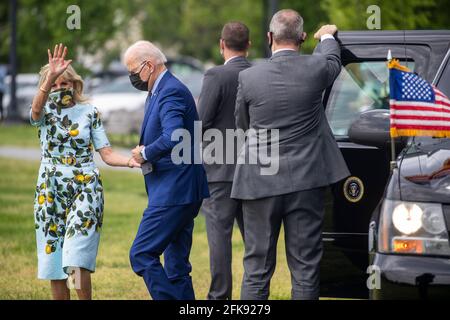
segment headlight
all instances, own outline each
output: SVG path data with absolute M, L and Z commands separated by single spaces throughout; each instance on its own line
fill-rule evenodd
M 392 217 L 393 223 L 397 230 L 404 234 L 409 235 L 414 233 L 418 231 L 422 226 L 422 220 L 423 212 L 421 208 L 415 204 L 407 206 L 406 204 L 402 203 L 394 208 Z
M 419 254 L 442 255 L 450 255 L 450 245 L 442 208 L 442 204 L 428 203 L 419 203 L 385 200 L 382 207 L 379 232 L 379 248 L 380 252 L 395 253 Z
M 443 215 L 442 211 L 442 207 L 432 208 L 434 207 L 428 207 L 427 209 L 426 207 L 424 214 L 422 218 L 423 228 L 428 232 L 435 235 L 438 235 L 446 231 L 446 226 Z

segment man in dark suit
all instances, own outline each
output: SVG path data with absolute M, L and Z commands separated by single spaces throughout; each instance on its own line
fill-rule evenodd
M 231 240 L 235 218 L 243 236 L 242 221 L 242 213 L 240 201 L 230 198 L 236 155 L 232 164 L 226 164 L 226 155 L 228 150 L 225 146 L 222 153 L 223 157 L 221 163 L 206 164 L 211 161 L 205 158 L 205 164 L 211 197 L 205 200 L 201 211 L 205 214 L 210 256 L 211 283 L 207 299 L 232 299 L 232 251 Z M 203 131 L 210 129 L 218 129 L 225 138 L 227 129 L 235 129 L 234 113 L 238 83 L 239 72 L 251 66 L 246 58 L 250 44 L 249 37 L 249 29 L 241 22 L 229 22 L 223 28 L 220 41 L 220 50 L 225 62 L 224 65 L 215 67 L 207 71 L 204 77 L 202 89 L 198 104 L 199 116 L 203 123 Z M 204 142 L 205 149 L 210 143 Z
M 326 119 L 322 99 L 323 91 L 334 82 L 341 69 L 340 48 L 333 36 L 337 30 L 336 26 L 323 26 L 314 37 L 321 40 L 313 55 L 299 55 L 298 50 L 306 35 L 303 31 L 303 18 L 294 10 L 283 10 L 273 15 L 268 36 L 273 54 L 269 60 L 240 73 L 235 115 L 237 127 L 242 129 L 267 130 L 279 129 L 279 139 L 270 143 L 279 149 L 277 173 L 270 175 L 261 174 L 262 160 L 255 164 L 237 164 L 235 173 L 231 197 L 242 200 L 245 236 L 244 276 L 241 294 L 241 299 L 268 299 L 270 280 L 275 269 L 277 240 L 282 222 L 284 226 L 287 259 L 291 274 L 293 299 L 319 299 L 319 267 L 322 254 L 321 234 L 324 214 L 325 187 L 347 177 L 349 172 Z M 243 153 L 255 155 L 247 138 Z
M 191 269 L 189 258 L 192 242 L 194 219 L 197 215 L 203 199 L 209 196 L 206 175 L 202 164 L 195 164 L 195 152 L 199 151 L 194 146 L 194 122 L 199 120 L 193 97 L 187 88 L 165 68 L 166 58 L 160 50 L 148 41 L 139 41 L 128 49 L 125 55 L 125 62 L 130 73 L 130 81 L 136 89 L 150 92 L 146 104 L 146 110 L 142 126 L 140 145 L 132 151 L 134 160 L 142 164 L 148 198 L 148 206 L 144 212 L 140 226 L 130 252 L 130 262 L 135 273 L 143 277 L 151 296 L 156 300 L 194 300 L 195 296 L 190 275 Z M 172 150 L 179 142 L 172 140 L 172 132 L 182 130 L 190 134 L 191 162 L 178 164 L 172 160 Z M 164 268 L 159 260 L 164 253 Z

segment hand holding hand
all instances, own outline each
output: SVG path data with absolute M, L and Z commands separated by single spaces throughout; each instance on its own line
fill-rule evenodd
M 141 164 L 137 162 L 136 161 L 133 157 L 131 157 L 128 162 L 128 167 L 133 168 L 141 168 Z
M 322 35 L 329 34 L 334 36 L 338 30 L 337 26 L 335 25 L 324 25 L 315 33 L 314 38 L 318 40 L 320 40 Z
M 141 152 L 144 147 L 145 146 L 136 146 L 132 151 L 132 157 L 136 163 L 142 164 L 146 161 L 145 160 L 142 156 Z

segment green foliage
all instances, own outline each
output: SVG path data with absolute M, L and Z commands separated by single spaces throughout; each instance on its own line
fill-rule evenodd
M 74 59 L 75 65 L 81 55 L 87 53 L 94 53 L 102 49 L 106 41 L 110 39 L 118 31 L 125 27 L 129 17 L 135 14 L 136 10 L 135 3 L 121 0 L 96 1 L 82 0 L 75 1 L 71 0 L 50 0 L 46 1 L 36 0 L 19 0 L 17 22 L 18 36 L 17 34 L 18 65 L 20 72 L 37 72 L 42 65 L 47 61 L 47 48 L 53 48 L 56 43 L 63 43 L 70 48 L 70 57 Z M 66 12 L 69 5 L 78 5 L 81 10 L 81 30 L 69 30 L 65 24 L 71 14 Z M 0 57 L 7 57 L 10 44 L 9 29 L 1 32 Z M 2 1 L 0 5 L 0 17 L 5 18 L 6 14 L 9 1 Z
M 21 72 L 36 72 L 46 60 L 46 49 L 60 42 L 67 44 L 76 63 L 83 54 L 101 52 L 105 63 L 118 58 L 121 49 L 113 46 L 103 51 L 106 42 L 116 36 L 118 31 L 128 36 L 129 21 L 136 21 L 142 31 L 143 37 L 162 45 L 165 51 L 193 56 L 204 61 L 222 62 L 217 45 L 223 23 L 238 20 L 247 24 L 251 30 L 252 46 L 250 53 L 250 58 L 257 58 L 264 55 L 267 26 L 265 22 L 267 7 L 264 0 L 149 0 L 115 0 L 101 1 L 79 0 L 19 0 L 18 25 L 18 43 L 19 67 Z M 304 18 L 308 38 L 304 46 L 304 52 L 311 52 L 316 43 L 312 36 L 321 24 L 328 23 L 337 24 L 341 30 L 365 30 L 368 16 L 367 7 L 374 4 L 381 7 L 381 30 L 408 29 L 448 29 L 450 25 L 448 12 L 450 5 L 450 0 L 279 0 L 279 8 L 292 8 L 298 10 Z M 0 1 L 0 63 L 7 62 L 9 46 L 8 1 Z M 67 30 L 66 21 L 69 16 L 65 11 L 70 4 L 77 4 L 81 9 L 81 30 Z
M 287 0 L 282 0 L 280 3 L 280 9 L 284 9 L 289 8 L 296 10 L 301 14 L 304 19 L 304 30 L 307 34 L 307 39 L 303 46 L 303 51 L 307 53 L 312 51 L 317 43 L 317 41 L 313 39 L 314 34 L 321 25 L 331 23 L 328 18 L 327 12 L 319 5 L 321 1 L 309 1 Z
M 217 63 L 221 61 L 217 44 L 223 24 L 232 20 L 240 20 L 247 24 L 251 30 L 252 46 L 250 54 L 252 58 L 262 57 L 266 40 L 265 35 L 268 27 L 264 24 L 264 0 L 230 0 L 225 2 L 217 0 L 186 0 L 164 1 L 150 1 L 146 6 L 147 23 L 143 24 L 144 35 L 148 38 L 157 40 L 165 46 L 177 49 L 180 53 L 194 56 L 202 60 L 211 60 Z M 448 12 L 450 0 L 306 0 L 302 1 L 294 0 L 279 0 L 280 9 L 285 8 L 291 8 L 299 11 L 304 18 L 304 28 L 308 35 L 307 41 L 304 45 L 304 52 L 311 52 L 317 43 L 312 36 L 320 26 L 327 23 L 337 24 L 341 30 L 365 30 L 368 16 L 367 9 L 371 4 L 379 5 L 381 9 L 382 30 L 407 29 L 445 29 L 449 27 Z
M 320 3 L 321 8 L 326 12 L 330 20 L 344 30 L 361 30 L 366 29 L 366 20 L 369 15 L 366 12 L 367 7 L 371 5 L 378 5 L 381 10 L 381 24 L 382 30 L 393 30 L 404 29 L 408 30 L 415 29 L 448 29 L 450 25 L 448 12 L 449 12 L 450 1 L 446 0 L 380 0 L 322 0 Z
M 226 1 L 216 0 L 176 0 L 174 1 L 150 1 L 146 6 L 146 23 L 142 25 L 145 38 L 157 41 L 164 45 L 178 50 L 183 54 L 193 56 L 203 60 L 212 60 L 216 62 L 222 61 L 220 56 L 218 43 L 223 25 L 230 21 L 240 21 L 246 24 L 251 30 L 252 47 L 250 53 L 253 57 L 259 54 L 264 41 L 262 28 L 263 8 L 261 0 L 230 0 Z

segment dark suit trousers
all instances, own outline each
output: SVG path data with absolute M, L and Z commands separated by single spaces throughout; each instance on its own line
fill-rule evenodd
M 209 184 L 210 198 L 203 201 L 202 211 L 205 215 L 208 241 L 209 245 L 210 261 L 211 283 L 207 299 L 214 300 L 226 300 L 232 298 L 232 234 L 235 218 L 243 236 L 242 219 L 242 213 L 240 201 L 230 198 L 232 182 L 214 182 Z
M 241 295 L 241 300 L 265 300 L 269 298 L 270 281 L 276 267 L 276 257 L 277 243 L 281 226 L 283 223 L 285 234 L 285 241 L 287 260 L 291 275 L 292 289 L 292 300 L 314 300 L 319 298 L 320 284 L 320 263 L 323 251 L 322 242 L 322 229 L 324 214 L 324 203 L 325 187 L 311 190 L 297 192 L 278 196 L 255 200 L 246 200 L 242 201 L 245 236 L 244 274 Z
M 148 207 L 145 211 L 135 239 L 130 252 L 130 261 L 134 272 L 143 278 L 150 294 L 154 300 L 194 300 L 195 296 L 190 275 L 192 269 L 189 261 L 189 257 L 192 244 L 192 236 L 194 225 L 194 219 L 198 214 L 201 202 L 191 204 L 161 207 Z M 164 253 L 164 268 L 160 261 L 160 257 Z

